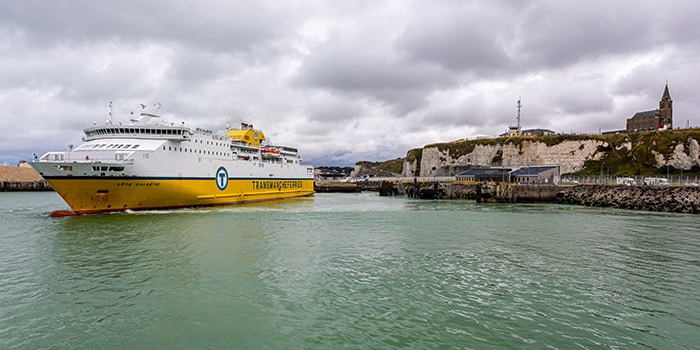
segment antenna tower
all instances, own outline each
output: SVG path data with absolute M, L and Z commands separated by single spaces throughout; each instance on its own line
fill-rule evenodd
M 517 102 L 517 127 L 519 131 L 521 127 L 520 119 L 521 121 L 521 109 L 522 105 L 521 102 L 521 98 L 519 95 L 519 98 Z

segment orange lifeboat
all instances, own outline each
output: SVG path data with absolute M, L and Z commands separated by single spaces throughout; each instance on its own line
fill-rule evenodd
M 276 158 L 280 157 L 280 153 L 278 149 L 276 148 L 263 148 L 262 150 L 261 148 L 261 152 L 264 158 Z

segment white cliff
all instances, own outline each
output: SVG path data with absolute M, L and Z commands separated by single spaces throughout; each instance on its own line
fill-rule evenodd
M 651 164 L 635 164 L 635 166 L 662 168 L 668 166 L 678 169 L 689 170 L 700 166 L 700 145 L 693 134 L 684 139 L 679 139 L 680 134 L 646 134 L 646 141 L 641 139 L 634 141 L 629 137 L 619 134 L 616 139 L 597 136 L 586 139 L 564 140 L 552 145 L 537 139 L 518 139 L 516 143 L 503 139 L 460 141 L 425 146 L 423 149 L 411 150 L 404 163 L 403 176 L 438 176 L 453 175 L 457 172 L 467 168 L 497 166 L 510 167 L 544 165 L 559 165 L 563 175 L 583 170 L 587 161 L 605 161 L 612 151 L 620 157 L 627 157 L 632 164 L 638 161 L 633 152 L 649 152 Z M 666 150 L 666 155 L 657 150 L 656 137 L 667 137 L 673 140 L 672 149 Z M 642 148 L 644 144 L 651 145 L 650 149 Z

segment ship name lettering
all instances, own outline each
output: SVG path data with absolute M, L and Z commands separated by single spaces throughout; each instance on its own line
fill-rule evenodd
M 136 186 L 145 187 L 147 187 L 160 186 L 160 182 L 152 181 L 148 182 L 142 183 L 137 183 Z
M 284 189 L 303 188 L 303 181 L 299 180 L 253 180 L 252 185 L 254 190 Z

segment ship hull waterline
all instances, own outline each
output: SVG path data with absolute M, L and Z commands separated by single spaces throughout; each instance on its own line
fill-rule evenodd
M 225 189 L 220 189 L 212 179 L 158 178 L 91 178 L 65 177 L 63 178 L 46 178 L 47 181 L 62 198 L 76 215 L 91 214 L 132 210 L 157 210 L 179 208 L 217 206 L 279 200 L 314 195 L 314 179 L 250 179 L 230 179 Z

